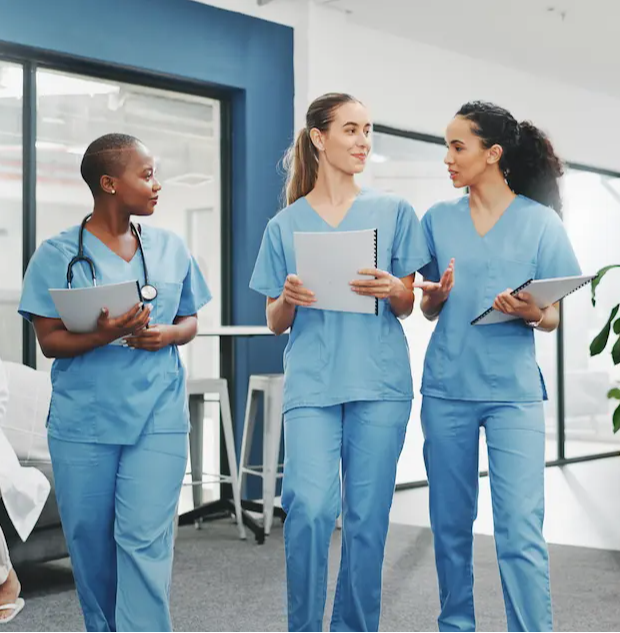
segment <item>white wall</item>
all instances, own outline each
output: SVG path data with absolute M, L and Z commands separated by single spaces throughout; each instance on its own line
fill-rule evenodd
M 200 3 L 266 20 L 294 28 L 294 62 L 295 84 L 295 129 L 300 129 L 304 124 L 306 111 L 308 104 L 314 96 L 308 92 L 308 76 L 310 68 L 309 45 L 310 36 L 313 30 L 310 26 L 311 12 L 315 7 L 310 0 L 276 0 L 260 7 L 255 0 L 194 0 Z
M 620 100 L 477 59 L 390 35 L 353 24 L 344 13 L 315 4 L 309 0 L 276 0 L 260 8 L 254 0 L 199 0 L 206 3 L 295 27 L 296 127 L 303 125 L 303 112 L 311 99 L 327 91 L 348 91 L 364 101 L 371 109 L 375 122 L 414 131 L 442 135 L 445 126 L 461 104 L 472 99 L 492 100 L 508 108 L 520 119 L 528 118 L 548 132 L 564 159 L 620 171 L 620 160 L 616 149 L 620 144 L 620 127 L 617 123 Z
M 351 92 L 368 103 L 377 122 L 426 133 L 441 134 L 447 122 L 462 103 L 472 99 L 492 100 L 508 108 L 520 119 L 529 118 L 549 133 L 564 159 L 620 170 L 620 160 L 616 149 L 620 140 L 620 128 L 617 124 L 620 100 L 587 91 L 522 72 L 350 24 L 345 14 L 314 6 L 309 93 L 316 94 L 336 89 Z

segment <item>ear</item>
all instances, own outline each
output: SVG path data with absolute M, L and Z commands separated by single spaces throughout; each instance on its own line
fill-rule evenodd
M 498 164 L 503 154 L 503 149 L 499 144 L 495 144 L 488 150 L 487 161 L 488 164 Z
M 311 141 L 315 147 L 319 151 L 324 151 L 324 147 L 323 136 L 321 132 L 316 128 L 312 128 L 309 133 Z
M 107 194 L 113 195 L 116 193 L 116 189 L 113 177 L 105 175 L 100 178 L 100 185 L 103 192 Z

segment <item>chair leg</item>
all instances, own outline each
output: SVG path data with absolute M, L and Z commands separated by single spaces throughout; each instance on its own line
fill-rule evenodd
M 246 538 L 246 532 L 243 523 L 243 518 L 240 497 L 237 463 L 234 444 L 234 438 L 228 388 L 227 384 L 224 380 L 219 392 L 221 418 L 226 447 L 228 463 L 232 487 L 236 520 L 241 540 Z
M 204 394 L 192 394 L 189 398 L 190 428 L 189 442 L 192 484 L 195 484 L 203 481 L 203 432 L 204 410 Z M 203 503 L 203 494 L 202 485 L 192 485 L 193 504 L 195 509 Z
M 258 404 L 258 392 L 254 390 L 251 379 L 250 381 L 247 398 L 243 429 L 242 443 L 241 450 L 238 473 L 238 482 L 239 498 L 243 500 L 244 494 L 244 485 L 246 477 L 245 469 L 249 463 Z
M 277 480 L 282 424 L 282 390 L 281 385 L 273 385 L 265 395 L 264 418 L 264 427 L 263 474 L 263 519 L 265 535 L 269 535 L 273 520 Z

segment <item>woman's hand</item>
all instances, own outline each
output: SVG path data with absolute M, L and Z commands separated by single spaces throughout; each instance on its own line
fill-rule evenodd
M 428 298 L 429 307 L 439 307 L 446 301 L 454 285 L 454 265 L 455 261 L 453 257 L 450 261 L 439 282 L 424 281 L 413 284 L 413 287 L 422 289 L 424 296 Z
M 385 271 L 373 268 L 359 270 L 358 273 L 362 275 L 371 275 L 375 279 L 365 279 L 355 280 L 350 282 L 353 291 L 360 295 L 367 296 L 371 296 L 380 299 L 388 299 L 396 297 L 402 294 L 405 288 L 403 281 L 396 277 Z
M 135 335 L 125 338 L 127 345 L 132 348 L 141 349 L 148 351 L 157 351 L 174 343 L 175 342 L 174 329 L 174 325 L 158 325 L 150 325 L 148 329 L 144 329 Z
M 513 296 L 511 288 L 497 295 L 493 304 L 494 309 L 506 314 L 520 318 L 527 322 L 537 323 L 542 320 L 544 314 L 542 309 L 537 306 L 531 294 L 524 292 L 520 292 Z
M 289 305 L 296 306 L 308 307 L 315 303 L 316 301 L 314 293 L 303 286 L 301 279 L 296 274 L 289 274 L 286 279 L 282 295 L 282 300 Z
M 455 261 L 453 257 L 449 263 L 441 278 L 438 282 L 423 281 L 413 285 L 413 287 L 422 289 L 423 293 L 421 308 L 424 315 L 428 320 L 433 320 L 437 318 L 449 296 L 454 284 L 454 269 Z
M 137 334 L 147 328 L 150 319 L 151 309 L 150 305 L 138 303 L 127 312 L 119 317 L 115 318 L 110 318 L 107 309 L 103 309 L 98 319 L 96 332 L 106 344 L 125 336 Z

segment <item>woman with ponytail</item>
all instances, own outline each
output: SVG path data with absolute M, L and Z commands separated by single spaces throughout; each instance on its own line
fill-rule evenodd
M 529 122 L 518 123 L 508 111 L 493 104 L 477 102 L 464 104 L 447 128 L 445 161 L 455 188 L 469 187 L 469 195 L 433 206 L 421 220 L 432 259 L 421 271 L 425 281 L 414 286 L 423 288 L 422 311 L 429 320 L 438 319 L 426 356 L 422 386 L 422 424 L 425 438 L 424 455 L 429 483 L 430 509 L 440 593 L 440 631 L 474 631 L 472 528 L 477 509 L 479 428 L 484 426 L 487 443 L 496 545 L 509 631 L 551 631 L 552 624 L 547 547 L 543 535 L 545 444 L 544 400 L 547 392 L 535 357 L 534 330 L 553 332 L 559 325 L 558 305 L 541 310 L 526 291 L 513 296 L 510 291 L 531 278 L 540 279 L 580 274 L 580 268 L 559 215 L 561 208 L 558 180 L 562 173 L 562 165 L 546 135 Z M 489 306 L 518 318 L 495 325 L 471 326 L 471 321 Z
M 284 412 L 285 458 L 282 503 L 287 515 L 284 528 L 287 572 L 289 631 L 322 631 L 327 582 L 328 551 L 337 516 L 343 510 L 342 553 L 331 625 L 331 631 L 377 631 L 380 617 L 382 565 L 397 466 L 411 409 L 412 381 L 406 340 L 399 320 L 412 312 L 414 273 L 431 259 L 414 209 L 403 199 L 358 187 L 353 177 L 363 170 L 370 151 L 371 122 L 365 106 L 346 94 L 327 94 L 313 101 L 307 113 L 305 126 L 287 157 L 288 175 L 286 194 L 287 206 L 268 223 L 249 286 L 267 296 L 267 324 L 278 335 L 291 328 L 285 355 Z M 326 311 L 313 308 L 314 294 L 296 274 L 293 238 L 295 232 L 338 232 L 364 229 L 378 229 L 377 268 L 358 271 L 371 279 L 351 281 L 352 291 L 380 299 L 378 315 Z

